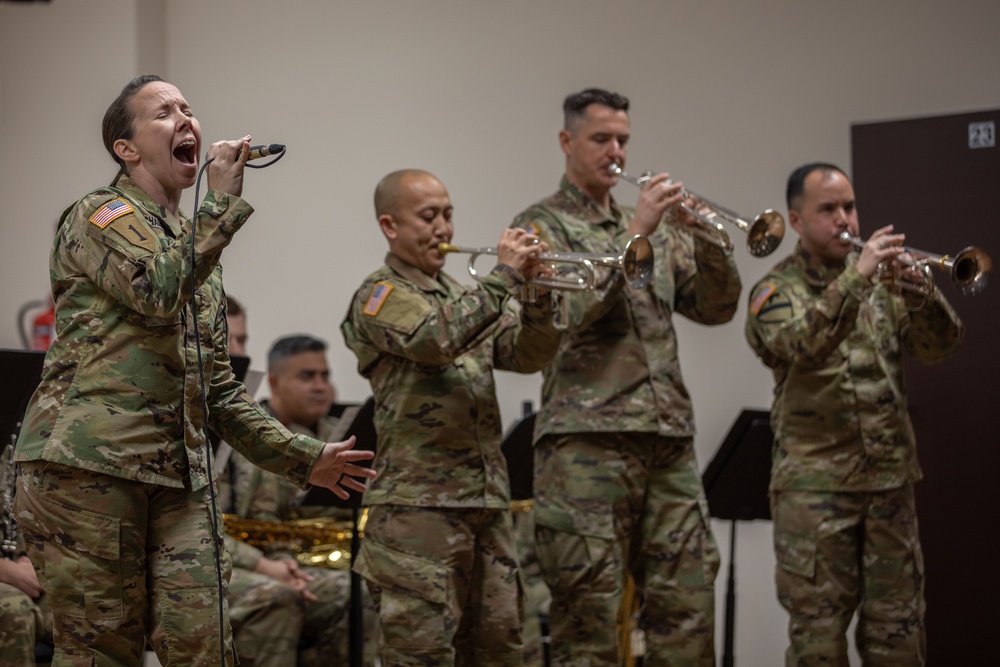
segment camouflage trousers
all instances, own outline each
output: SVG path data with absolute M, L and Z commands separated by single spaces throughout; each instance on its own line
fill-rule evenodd
M 298 646 L 305 618 L 305 602 L 300 593 L 290 586 L 265 575 L 240 568 L 234 568 L 228 590 L 228 601 L 231 625 L 240 667 L 292 667 L 297 663 Z
M 615 625 L 622 602 L 626 571 L 632 573 L 642 604 L 640 623 L 646 638 L 645 667 L 714 666 L 714 579 L 720 564 L 691 438 L 669 438 L 643 433 L 581 433 L 544 437 L 535 445 L 535 492 L 536 548 L 552 598 L 549 618 L 552 641 L 552 665 L 572 667 L 619 665 L 623 653 L 621 625 Z
M 44 595 L 38 602 L 14 586 L 0 582 L 0 665 L 14 667 L 27 667 L 35 664 L 35 645 L 37 641 L 51 640 L 52 630 L 51 612 Z
M 524 647 L 524 667 L 542 667 L 545 663 L 545 645 L 547 626 L 543 628 L 542 621 L 548 617 L 551 596 L 543 578 L 535 547 L 535 523 L 533 511 L 529 510 L 513 512 L 513 517 L 518 549 L 522 588 L 524 592 L 524 622 L 522 632 Z
M 522 665 L 521 621 L 523 616 L 516 547 L 509 510 L 375 506 L 370 509 L 365 534 L 354 568 L 367 582 L 381 622 L 379 654 L 382 667 L 466 665 L 472 667 L 510 667 Z
M 178 665 L 213 667 L 220 666 L 220 593 L 217 580 L 215 546 L 220 551 L 223 592 L 221 625 L 227 665 L 232 665 L 232 645 L 224 597 L 231 564 L 222 545 L 221 512 L 218 529 L 213 536 L 209 489 L 195 491 L 157 486 L 42 461 L 22 463 L 14 509 L 30 557 L 52 608 L 55 646 L 54 667 L 85 664 L 106 667 L 133 667 L 140 663 L 147 638 L 163 667 Z
M 349 663 L 349 627 L 350 574 L 347 570 L 304 568 L 313 579 L 306 588 L 319 599 L 314 602 L 305 602 L 299 593 L 289 586 L 261 574 L 240 568 L 234 568 L 229 588 L 229 610 L 240 667 L 286 667 L 298 663 L 300 667 L 322 667 Z M 377 621 L 369 596 L 363 592 L 364 651 L 363 664 L 372 665 L 375 661 Z
M 923 557 L 919 542 L 913 487 L 909 486 L 882 492 L 841 493 L 800 491 L 772 492 L 771 499 L 777 567 L 776 578 L 779 601 L 789 613 L 790 646 L 786 652 L 786 666 L 848 666 L 846 631 L 857 611 L 856 644 L 865 667 L 925 665 L 925 617 Z

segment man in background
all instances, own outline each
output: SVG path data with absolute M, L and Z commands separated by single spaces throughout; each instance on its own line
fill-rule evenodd
M 226 471 L 230 484 L 223 492 L 223 500 L 239 518 L 281 527 L 277 538 L 258 548 L 244 543 L 232 544 L 234 565 L 263 574 L 297 591 L 301 608 L 298 639 L 302 639 L 298 660 L 304 666 L 347 663 L 349 642 L 348 611 L 350 597 L 349 550 L 346 544 L 333 544 L 345 557 L 339 562 L 327 562 L 331 567 L 308 567 L 295 559 L 302 546 L 301 537 L 307 529 L 295 527 L 294 521 L 307 517 L 317 519 L 311 526 L 326 526 L 331 534 L 349 534 L 351 514 L 343 508 L 300 506 L 306 492 L 263 470 L 233 451 Z M 326 358 L 326 343 L 312 336 L 299 335 L 281 338 L 272 345 L 268 355 L 268 381 L 271 397 L 261 402 L 262 407 L 293 433 L 325 437 L 338 431 L 338 420 L 328 414 L 336 398 Z M 261 630 L 273 638 L 277 626 L 263 626 L 258 618 L 257 629 L 242 628 L 235 622 L 237 649 L 244 642 L 254 642 L 256 651 L 270 651 L 261 638 Z M 367 646 L 375 646 L 375 615 L 370 611 L 365 616 Z M 253 577 L 234 576 L 234 587 L 242 594 L 244 580 L 253 583 Z M 234 617 L 240 615 L 243 597 L 237 594 Z M 370 665 L 374 658 L 372 654 L 364 662 Z M 287 618 L 284 624 L 292 628 Z

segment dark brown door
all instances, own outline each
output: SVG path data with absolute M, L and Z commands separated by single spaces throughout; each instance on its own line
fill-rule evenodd
M 959 351 L 940 364 L 925 366 L 911 360 L 907 363 L 908 398 L 925 479 L 916 488 L 921 537 L 925 558 L 929 666 L 994 664 L 997 652 L 997 621 L 1000 617 L 1000 489 L 1000 276 L 978 296 L 961 296 L 952 285 L 947 272 L 935 271 L 936 281 L 968 328 Z M 937 254 L 954 254 L 968 246 L 978 246 L 1000 262 L 1000 149 L 995 146 L 1000 110 L 852 126 L 853 173 L 863 237 L 887 223 L 906 234 L 906 245 Z

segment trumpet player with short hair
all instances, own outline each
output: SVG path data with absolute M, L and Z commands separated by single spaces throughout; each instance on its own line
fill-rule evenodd
M 540 270 L 537 254 L 547 248 L 524 230 L 504 229 L 497 248 L 498 265 L 474 287 L 464 287 L 443 271 L 445 257 L 439 245 L 452 241 L 454 209 L 444 184 L 427 171 L 409 169 L 391 173 L 382 179 L 375 190 L 376 219 L 390 247 L 383 266 L 367 277 L 357 292 L 341 327 L 347 346 L 357 355 L 359 373 L 369 379 L 375 399 L 376 460 L 380 473 L 365 492 L 364 503 L 369 509 L 366 531 L 353 569 L 366 579 L 380 617 L 380 655 L 383 665 L 491 665 L 500 667 L 522 665 L 521 610 L 517 554 L 512 525 L 508 471 L 501 449 L 502 429 L 493 376 L 494 368 L 530 374 L 548 364 L 559 342 L 548 292 L 516 309 L 513 296 Z
M 834 165 L 813 162 L 797 169 L 789 176 L 787 192 L 790 225 L 800 234 L 796 249 L 756 284 L 750 295 L 745 335 L 754 351 L 774 373 L 776 383 L 771 419 L 775 440 L 770 488 L 779 601 L 790 615 L 786 666 L 848 665 L 846 631 L 857 611 L 857 647 L 864 665 L 924 665 L 924 576 L 912 485 L 921 478 L 904 389 L 903 358 L 905 352 L 926 363 L 937 362 L 956 350 L 965 330 L 954 311 L 933 285 L 923 307 L 912 312 L 898 289 L 878 279 L 878 264 L 894 262 L 904 254 L 903 237 L 889 226 L 876 230 L 858 252 L 841 238 L 844 231 L 857 238 L 859 227 L 854 191 L 846 174 Z
M 565 172 L 557 192 L 519 214 L 512 226 L 534 232 L 554 250 L 602 254 L 619 251 L 635 233 L 650 237 L 656 261 L 651 282 L 642 289 L 626 289 L 622 271 L 602 269 L 602 281 L 593 290 L 562 293 L 557 319 L 564 336 L 554 363 L 545 370 L 542 402 L 535 429 L 535 494 L 536 549 L 552 598 L 549 615 L 553 665 L 617 665 L 629 648 L 616 623 L 629 572 L 643 601 L 641 624 L 645 632 L 645 665 L 714 665 L 714 581 L 719 562 L 694 449 L 694 421 L 690 398 L 682 379 L 672 318 L 675 312 L 707 326 L 729 322 L 737 308 L 741 284 L 733 257 L 719 244 L 683 229 L 697 222 L 679 209 L 682 185 L 661 172 L 645 181 L 635 208 L 620 205 L 610 194 L 619 177 L 611 166 L 624 167 L 630 135 L 629 102 L 624 96 L 600 89 L 588 89 L 564 99 L 564 126 L 558 142 L 565 156 Z

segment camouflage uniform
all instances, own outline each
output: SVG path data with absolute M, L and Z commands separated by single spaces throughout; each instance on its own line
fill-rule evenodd
M 324 443 L 290 433 L 258 406 L 235 379 L 229 363 L 220 255 L 253 210 L 240 198 L 209 190 L 197 218 L 194 313 L 191 309 L 190 220 L 169 214 L 127 177 L 115 188 L 97 189 L 77 203 L 57 230 L 50 263 L 57 336 L 47 355 L 40 384 L 28 407 L 15 455 L 22 471 L 14 508 L 33 563 L 52 604 L 57 645 L 55 665 L 102 655 L 106 664 L 138 664 L 147 634 L 162 663 L 219 664 L 219 597 L 214 550 L 221 542 L 221 525 L 214 536 L 195 330 L 200 340 L 209 425 L 253 461 L 304 485 Z M 228 579 L 229 559 L 222 557 L 222 570 Z
M 355 295 L 342 329 L 347 344 L 359 359 L 359 372 L 370 380 L 376 403 L 375 425 L 379 440 L 374 464 L 380 475 L 370 483 L 363 500 L 370 508 L 365 537 L 353 568 L 367 580 L 382 621 L 380 655 L 384 665 L 520 665 L 522 648 L 517 556 L 510 512 L 510 489 L 506 463 L 500 448 L 502 429 L 492 369 L 535 372 L 549 361 L 559 338 L 552 326 L 551 299 L 523 305 L 519 316 L 509 295 L 522 284 L 519 272 L 500 264 L 477 287 L 465 288 L 442 272 L 435 280 L 389 253 L 385 266 L 369 276 Z
M 52 639 L 52 617 L 44 596 L 38 600 L 33 599 L 14 586 L 6 583 L 0 583 L 0 665 L 14 667 L 35 665 L 35 643 L 41 641 L 50 643 Z
M 694 422 L 691 404 L 681 376 L 672 317 L 675 311 L 701 324 L 720 324 L 732 319 L 741 286 L 734 261 L 717 247 L 662 221 L 651 237 L 656 265 L 651 286 L 639 291 L 624 289 L 620 270 L 605 269 L 597 290 L 565 293 L 558 322 L 566 331 L 555 362 L 544 373 L 542 404 L 535 430 L 535 513 L 538 556 L 553 596 L 549 615 L 554 665 L 617 665 L 621 649 L 616 624 L 627 570 L 635 577 L 643 602 L 642 625 L 646 635 L 645 665 L 714 665 L 714 580 L 719 561 L 693 447 Z M 604 255 L 620 253 L 630 238 L 626 228 L 635 211 L 612 202 L 610 211 L 604 209 L 562 177 L 559 192 L 521 212 L 512 225 L 535 231 L 555 252 L 570 251 Z
M 848 665 L 845 633 L 855 611 L 860 611 L 856 642 L 865 665 L 924 664 L 924 577 L 912 486 L 921 477 L 912 427 L 907 412 L 903 370 L 903 350 L 925 363 L 941 360 L 956 349 L 965 329 L 939 291 L 920 309 L 909 313 L 904 299 L 882 283 L 875 284 L 857 271 L 855 252 L 842 267 L 830 267 L 811 257 L 799 244 L 793 254 L 776 265 L 752 290 L 745 333 L 753 350 L 774 373 L 776 384 L 771 420 L 775 435 L 771 486 L 778 597 L 791 616 L 786 665 Z
M 301 667 L 348 663 L 349 657 L 349 628 L 350 572 L 346 570 L 307 567 L 306 571 L 314 579 L 305 587 L 318 598 L 317 602 L 306 603 L 298 632 L 307 642 L 298 659 Z M 230 475 L 234 482 L 230 490 L 221 490 L 222 494 L 231 493 L 235 513 L 243 518 L 262 521 L 280 522 L 303 518 L 332 517 L 350 525 L 351 510 L 335 507 L 312 507 L 299 505 L 306 492 L 293 484 L 254 465 L 235 452 L 230 459 Z M 234 577 L 230 586 L 232 615 L 236 618 L 237 612 L 233 591 L 247 578 L 241 574 L 241 567 L 252 571 L 260 557 L 281 558 L 294 558 L 294 553 L 288 545 L 276 542 L 262 551 L 244 543 L 226 542 L 233 547 Z M 269 639 L 278 635 L 281 627 L 263 618 L 243 628 L 233 621 L 237 647 L 242 660 L 247 642 L 254 642 L 256 652 L 267 652 L 273 645 Z M 374 609 L 369 598 L 365 595 L 364 625 L 365 649 L 364 664 L 374 664 L 377 626 Z M 317 432 L 296 423 L 285 424 L 290 431 L 311 436 L 323 441 L 336 440 L 338 418 L 324 417 L 318 424 Z M 271 416 L 278 417 L 266 400 L 260 404 Z
M 2 581 L 5 573 L 4 569 L 13 562 L 0 556 L 0 665 L 13 667 L 35 665 L 35 644 L 39 641 L 52 642 L 52 615 L 44 595 L 35 600 L 14 585 Z M 11 539 L 12 547 L 16 544 L 17 550 L 11 555 L 18 559 L 24 558 L 24 544 L 22 539 L 14 540 L 4 533 L 3 540 Z M 1 449 L 4 454 L 0 459 L 0 469 L 7 466 L 7 452 Z M 6 477 L 4 473 L 13 475 L 14 470 L 0 470 L 0 478 L 6 480 L 14 477 Z M 7 507 L 0 503 L 1 518 L 6 518 Z M 0 520 L 0 529 L 5 528 L 4 522 Z M 0 489 L 1 494 L 7 489 Z

